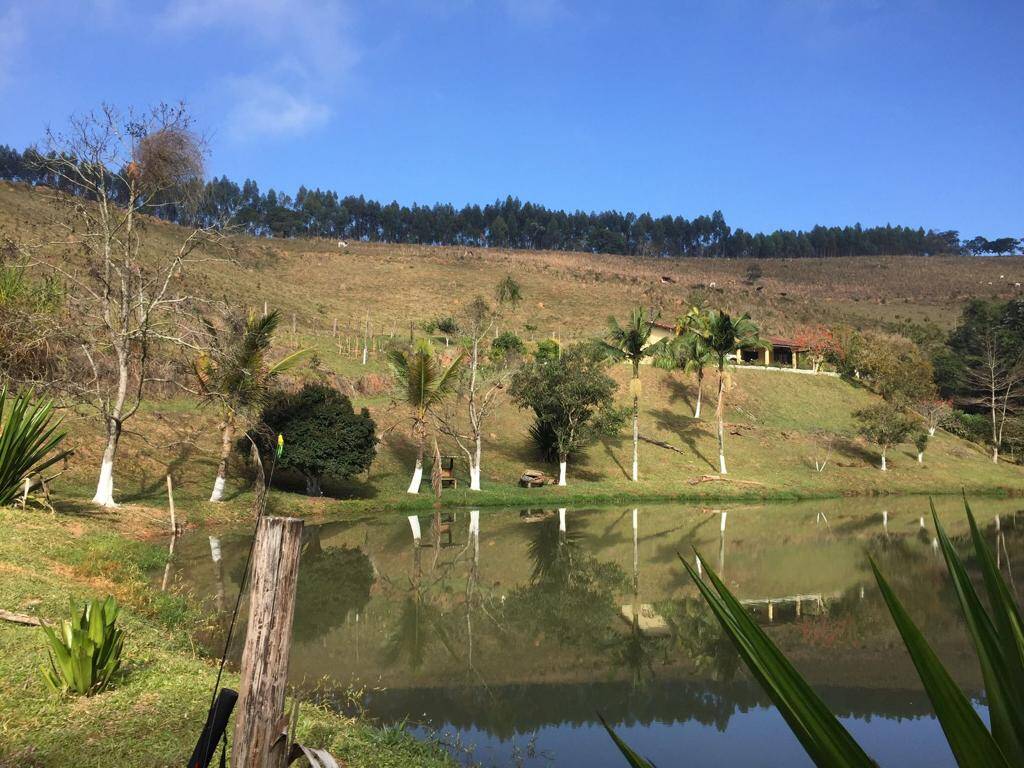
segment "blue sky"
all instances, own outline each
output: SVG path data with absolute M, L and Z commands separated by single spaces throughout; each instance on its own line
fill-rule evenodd
M 210 141 L 209 172 L 293 192 L 299 184 L 405 203 L 487 202 L 509 194 L 558 208 L 645 210 L 691 217 L 720 208 L 731 225 L 756 231 L 827 224 L 902 224 L 959 229 L 964 236 L 1024 235 L 1024 2 L 922 0 L 708 0 L 704 2 L 574 2 L 570 0 L 248 0 L 169 0 L 165 2 L 0 0 L 0 142 L 23 147 L 70 114 L 104 102 L 141 106 L 161 100 L 187 100 Z

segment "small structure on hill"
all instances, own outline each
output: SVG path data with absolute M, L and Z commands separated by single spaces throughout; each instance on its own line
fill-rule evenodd
M 761 337 L 765 344 L 763 348 L 742 349 L 737 360 L 737 364 L 758 364 L 767 366 L 790 367 L 795 369 L 799 367 L 799 354 L 807 351 L 807 347 L 791 339 L 774 336 Z
M 765 343 L 765 347 L 743 349 L 738 355 L 729 358 L 738 365 L 756 365 L 782 368 L 799 369 L 803 354 L 809 351 L 806 346 L 795 340 L 779 336 L 765 336 L 760 339 Z M 669 338 L 675 335 L 676 330 L 673 324 L 661 322 L 653 322 L 651 338 L 652 343 L 664 338 Z

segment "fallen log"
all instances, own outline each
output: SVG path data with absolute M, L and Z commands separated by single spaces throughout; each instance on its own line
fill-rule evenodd
M 739 485 L 764 486 L 762 482 L 747 480 L 741 480 L 719 475 L 703 475 L 696 478 L 692 478 L 687 481 L 689 485 L 695 485 L 706 482 L 714 482 L 719 481 L 724 482 L 728 482 Z
M 652 445 L 676 452 L 683 455 L 689 455 L 689 453 L 681 449 L 666 442 L 647 437 L 639 433 L 638 438 L 639 440 Z
M 39 618 L 29 615 L 15 613 L 0 609 L 0 620 L 6 621 L 23 625 L 32 626 L 40 626 L 41 622 Z

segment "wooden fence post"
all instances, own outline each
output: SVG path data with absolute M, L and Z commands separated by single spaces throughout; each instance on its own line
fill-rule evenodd
M 173 495 L 173 488 L 171 475 L 169 473 L 166 477 L 166 481 L 169 507 L 170 524 L 172 536 L 177 536 L 178 532 L 178 528 L 176 518 L 176 512 Z
M 285 696 L 302 537 L 303 521 L 295 518 L 263 517 L 258 526 L 251 568 L 250 604 L 245 643 L 241 661 L 240 686 L 231 759 L 232 768 L 284 768 L 286 739 L 280 738 L 284 715 Z

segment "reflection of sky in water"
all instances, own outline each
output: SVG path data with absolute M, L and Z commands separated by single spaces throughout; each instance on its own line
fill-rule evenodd
M 413 549 L 406 517 L 386 514 L 307 528 L 298 596 L 291 672 L 294 683 L 322 679 L 365 686 L 368 711 L 385 721 L 422 723 L 440 730 L 458 753 L 486 765 L 622 766 L 595 715 L 599 710 L 634 747 L 660 765 L 807 765 L 804 752 L 758 686 L 750 680 L 680 565 L 676 553 L 700 550 L 749 608 L 871 755 L 883 765 L 952 765 L 952 759 L 908 658 L 867 570 L 867 553 L 877 561 L 959 683 L 974 697 L 981 692 L 979 675 L 962 630 L 941 558 L 932 547 L 925 499 L 859 500 L 729 508 L 723 541 L 719 509 L 659 506 L 641 508 L 634 540 L 631 509 L 569 510 L 565 533 L 553 512 L 484 511 L 480 517 L 479 560 L 474 564 L 466 513 L 456 514 L 451 547 Z M 244 535 L 223 535 L 223 567 L 214 568 L 206 536 L 184 537 L 176 555 L 177 579 L 215 604 L 219 588 L 233 601 L 248 543 Z M 983 500 L 973 505 L 994 544 L 993 516 L 999 513 L 1006 536 L 1000 559 L 1016 557 L 1024 547 L 1014 523 L 1015 500 Z M 947 498 L 938 504 L 947 529 L 965 545 L 962 506 Z M 644 605 L 645 624 L 634 624 L 632 603 Z M 429 514 L 421 518 L 424 542 L 430 542 Z M 770 620 L 764 600 L 774 601 Z
M 617 733 L 657 766 L 759 766 L 765 768 L 794 768 L 813 765 L 781 716 L 772 708 L 758 707 L 734 716 L 725 732 L 694 722 L 616 727 Z M 460 745 L 452 751 L 465 763 L 477 762 L 484 766 L 522 765 L 526 768 L 573 765 L 594 768 L 621 768 L 625 763 L 616 750 L 610 748 L 608 736 L 600 725 L 589 724 L 570 727 L 545 727 L 528 736 L 499 741 L 480 729 L 466 728 L 457 731 L 443 724 L 437 728 L 446 742 Z M 942 768 L 956 764 L 944 741 L 941 728 L 934 718 L 892 719 L 874 717 L 869 719 L 841 718 L 842 723 L 880 765 L 887 766 Z M 987 721 L 987 710 L 978 706 L 979 711 Z M 428 734 L 424 729 L 413 729 L 420 736 Z

